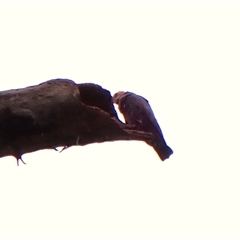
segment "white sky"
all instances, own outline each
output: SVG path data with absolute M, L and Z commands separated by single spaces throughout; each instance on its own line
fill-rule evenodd
M 76 83 L 90 82 L 97 83 L 110 90 L 112 94 L 120 90 L 129 90 L 141 95 L 148 99 L 160 124 L 167 142 L 175 152 L 169 159 L 162 163 L 152 148 L 142 142 L 116 142 L 90 145 L 83 147 L 73 147 L 60 154 L 54 151 L 45 150 L 23 155 L 26 165 L 17 166 L 14 157 L 7 157 L 0 159 L 0 181 L 1 187 L 0 210 L 0 239 L 202 239 L 233 239 L 240 238 L 240 199 L 239 190 L 240 176 L 239 131 L 240 28 L 240 3 L 236 1 L 149 1 L 116 1 L 34 2 L 27 1 L 19 3 L 12 1 L 0 1 L 0 90 L 24 87 L 37 84 L 56 77 L 73 79 Z

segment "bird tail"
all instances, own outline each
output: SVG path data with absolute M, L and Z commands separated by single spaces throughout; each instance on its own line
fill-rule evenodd
M 157 145 L 153 146 L 154 149 L 162 161 L 163 161 L 170 157 L 171 154 L 172 156 L 173 152 L 173 151 L 169 146 L 165 145 Z

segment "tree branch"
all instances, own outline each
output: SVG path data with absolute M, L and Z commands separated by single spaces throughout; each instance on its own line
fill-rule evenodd
M 85 144 L 122 140 L 139 140 L 143 141 L 150 140 L 153 136 L 149 133 L 132 130 L 118 119 L 117 114 L 112 103 L 110 92 L 98 85 L 90 83 L 77 84 L 70 80 L 66 79 L 54 79 L 35 86 L 19 89 L 4 91 L 0 92 L 0 157 L 11 155 L 20 160 L 23 154 L 43 149 L 54 149 L 60 146 L 87 145 Z

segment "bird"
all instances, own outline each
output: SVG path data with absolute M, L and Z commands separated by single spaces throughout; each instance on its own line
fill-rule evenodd
M 144 131 L 153 134 L 153 141 L 146 141 L 146 143 L 152 146 L 162 161 L 166 160 L 168 158 L 173 154 L 173 150 L 168 146 L 165 140 L 161 129 L 156 119 L 152 109 L 148 101 L 143 97 L 134 93 L 130 92 L 119 91 L 112 96 L 112 102 L 118 105 L 119 111 L 124 115 L 125 123 L 131 125 L 134 130 Z

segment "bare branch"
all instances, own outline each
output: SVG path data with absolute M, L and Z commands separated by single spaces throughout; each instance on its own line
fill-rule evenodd
M 118 119 L 117 114 L 112 103 L 110 92 L 98 85 L 90 83 L 77 84 L 70 80 L 66 79 L 54 79 L 35 86 L 19 89 L 4 91 L 0 92 L 0 157 L 11 155 L 20 160 L 23 154 L 43 149 L 55 149 L 60 146 L 86 145 L 87 144 L 121 140 L 137 140 L 146 141 L 152 139 L 152 134 L 133 130 Z

